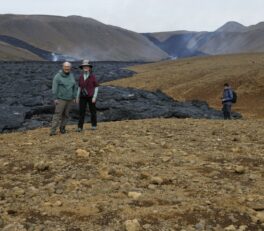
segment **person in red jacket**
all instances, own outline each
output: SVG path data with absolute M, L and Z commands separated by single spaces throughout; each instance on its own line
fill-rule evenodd
M 92 70 L 93 66 L 90 64 L 89 60 L 84 60 L 80 67 L 83 71 L 83 72 L 80 76 L 79 81 L 79 85 L 77 93 L 76 101 L 79 105 L 79 119 L 77 131 L 80 132 L 83 130 L 84 120 L 85 122 L 85 116 L 87 105 L 88 103 L 91 116 L 91 121 L 92 129 L 95 130 L 97 126 L 96 100 L 98 93 L 98 83 L 94 74 Z

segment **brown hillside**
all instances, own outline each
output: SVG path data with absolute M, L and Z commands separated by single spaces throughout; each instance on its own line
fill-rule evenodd
M 169 56 L 166 53 L 157 47 L 142 35 L 137 33 L 120 28 L 104 24 L 93 19 L 76 16 L 63 17 L 55 16 L 29 15 L 0 15 L 0 34 L 10 36 L 21 40 L 39 48 L 49 51 L 65 54 L 79 58 L 88 58 L 92 60 L 123 60 L 121 61 L 134 60 L 154 61 L 165 59 Z
M 163 62 L 133 67 L 131 69 L 139 73 L 132 77 L 108 83 L 108 84 L 113 85 L 138 88 L 154 91 L 159 89 L 177 100 L 194 100 L 192 99 L 206 100 L 212 107 L 221 108 L 220 98 L 222 93 L 222 87 L 225 82 L 229 82 L 237 92 L 238 96 L 238 101 L 234 108 L 237 111 L 241 112 L 244 116 L 253 117 L 264 117 L 264 54 L 244 54 L 242 55 L 214 56 L 199 58 L 194 58 Z
M 41 60 L 41 58 L 29 52 L 29 51 L 14 47 L 5 43 L 0 42 L 0 61 L 9 60 L 23 61 L 28 60 Z
M 68 127 L 68 134 L 49 137 L 47 129 L 0 135 L 1 152 L 0 157 L 0 229 L 4 231 L 54 230 L 97 231 L 107 230 L 130 231 L 135 230 L 160 231 L 204 230 L 221 231 L 225 230 L 254 231 L 263 230 L 264 190 L 263 180 L 264 174 L 263 170 L 264 158 L 263 148 L 264 140 L 264 130 L 258 128 L 264 126 L 264 120 L 214 121 L 203 120 L 156 119 L 152 120 L 100 123 L 97 131 L 86 130 L 82 133 L 75 133 L 75 127 Z

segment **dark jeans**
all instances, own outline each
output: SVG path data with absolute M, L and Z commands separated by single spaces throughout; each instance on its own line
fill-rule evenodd
M 80 97 L 79 104 L 79 120 L 78 127 L 82 129 L 83 129 L 84 119 L 85 121 L 85 116 L 87 105 L 87 104 L 89 105 L 89 109 L 91 114 L 91 122 L 92 126 L 97 126 L 97 121 L 96 104 L 94 103 L 92 103 L 92 97 L 86 98 Z
M 231 119 L 231 110 L 232 104 L 230 103 L 224 103 L 223 105 L 223 109 L 222 109 L 224 117 L 225 120 L 230 119 Z

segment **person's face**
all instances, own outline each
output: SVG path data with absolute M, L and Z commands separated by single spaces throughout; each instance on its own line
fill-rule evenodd
M 84 66 L 83 69 L 84 72 L 90 72 L 91 68 L 88 66 Z
M 71 69 L 71 65 L 67 64 L 65 64 L 64 63 L 63 68 L 64 73 L 70 73 Z

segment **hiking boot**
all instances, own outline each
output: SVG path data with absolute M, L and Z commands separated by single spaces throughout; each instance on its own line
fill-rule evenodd
M 92 126 L 91 128 L 92 130 L 96 130 L 98 128 L 96 126 Z
M 56 134 L 56 132 L 50 132 L 49 136 L 50 135 L 51 136 L 55 136 Z
M 82 132 L 84 130 L 82 128 L 78 128 L 77 127 L 76 132 Z
M 60 132 L 61 134 L 65 134 L 66 132 L 66 131 L 65 127 L 60 127 Z

